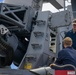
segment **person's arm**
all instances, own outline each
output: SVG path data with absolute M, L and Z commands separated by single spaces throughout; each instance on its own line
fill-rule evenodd
M 58 57 L 59 58 L 55 59 L 54 63 L 50 64 L 50 68 L 52 66 L 55 66 L 61 64 L 61 56 L 60 58 L 61 52 L 58 53 Z
M 62 50 L 58 53 L 58 58 L 56 59 L 55 64 L 60 65 L 62 65 L 66 55 L 66 51 Z
M 50 68 L 51 66 L 62 65 L 63 65 L 63 60 L 64 62 L 67 54 L 66 55 L 66 51 L 62 50 L 58 53 L 58 57 L 54 63 L 50 64 Z

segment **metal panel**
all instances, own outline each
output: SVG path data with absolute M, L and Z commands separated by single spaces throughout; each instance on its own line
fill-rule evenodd
M 48 20 L 50 12 L 48 11 L 44 12 L 38 12 L 37 23 L 34 27 L 34 28 L 31 34 L 29 45 L 26 53 L 23 59 L 22 60 L 22 61 L 19 66 L 20 69 L 23 69 L 25 65 L 26 68 L 26 64 L 31 63 L 32 64 L 32 68 L 35 68 L 40 67 L 48 64 L 47 63 L 46 60 L 47 62 L 49 56 L 51 59 L 54 55 L 53 52 L 50 51 L 49 48 L 50 32 L 49 30 L 50 30 L 48 26 Z M 43 63 L 44 58 L 45 56 L 45 60 Z M 30 59 L 32 60 L 29 60 Z
M 17 69 L 18 70 L 14 69 L 10 69 L 4 68 L 5 69 L 0 69 L 0 75 L 26 75 L 24 74 L 29 75 L 34 75 L 32 73 L 27 70 L 23 70 Z
M 64 0 L 55 0 L 63 7 L 64 7 Z
M 33 2 L 33 0 L 5 0 L 4 3 L 8 3 L 12 4 L 21 5 L 31 6 Z M 43 0 L 43 2 L 49 2 L 54 5 L 57 9 L 62 9 L 60 8 L 64 7 L 64 0 Z
M 49 2 L 58 9 L 60 9 L 64 7 L 64 0 L 44 0 L 44 2 Z
M 67 10 L 69 10 L 71 14 L 71 20 L 72 22 L 74 15 L 73 17 L 72 5 L 68 5 L 67 8 Z
M 73 17 L 76 18 L 76 0 L 71 0 L 72 8 L 73 13 Z
M 18 5 L 22 5 L 31 6 L 32 5 L 32 1 L 34 0 L 5 0 L 4 3 L 14 4 Z
M 71 13 L 68 11 L 61 11 L 63 12 L 54 13 L 52 14 L 51 21 L 51 26 L 54 27 L 58 27 L 67 26 L 71 24 Z

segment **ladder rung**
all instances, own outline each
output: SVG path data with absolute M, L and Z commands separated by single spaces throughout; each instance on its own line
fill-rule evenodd
M 37 36 L 43 36 L 45 34 L 42 32 L 34 32 L 34 35 Z
M 37 20 L 37 24 L 38 26 L 45 25 L 46 21 L 41 20 Z
M 34 50 L 35 49 L 41 49 L 42 45 L 40 44 L 31 44 Z

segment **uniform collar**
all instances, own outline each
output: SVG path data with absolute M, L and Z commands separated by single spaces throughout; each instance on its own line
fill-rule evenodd
M 73 48 L 69 46 L 67 47 L 65 48 Z
M 76 33 L 75 30 L 74 32 L 72 28 L 72 32 L 75 33 Z

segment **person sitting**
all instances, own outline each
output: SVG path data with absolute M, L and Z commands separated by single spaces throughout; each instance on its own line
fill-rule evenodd
M 72 44 L 72 39 L 70 37 L 66 37 L 65 39 L 64 37 L 63 44 L 64 48 L 58 52 L 58 57 L 55 62 L 54 64 L 50 64 L 50 66 L 53 65 L 61 65 L 59 66 L 63 65 L 70 64 L 76 67 L 76 50 L 73 49 Z

